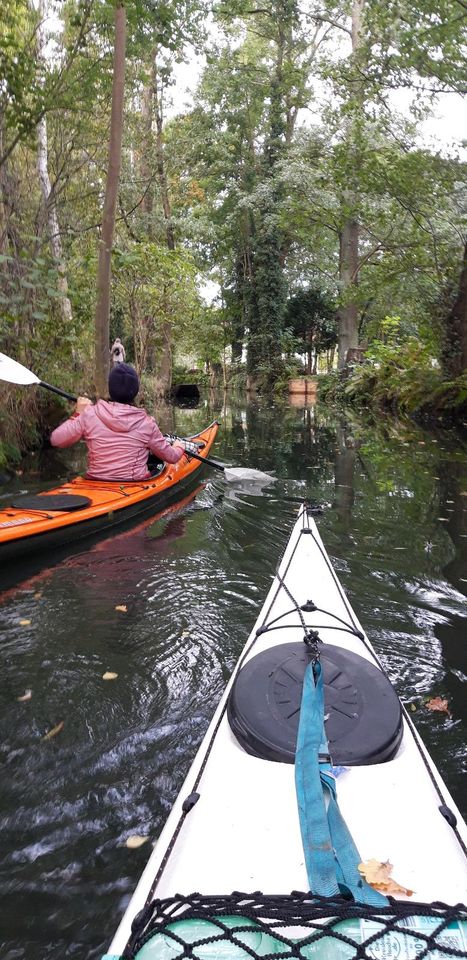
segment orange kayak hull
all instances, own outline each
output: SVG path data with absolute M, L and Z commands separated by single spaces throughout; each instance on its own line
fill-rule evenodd
M 84 477 L 78 477 L 40 495 L 36 500 L 44 499 L 44 509 L 30 509 L 25 506 L 8 506 L 0 510 L 0 558 L 2 562 L 21 556 L 28 556 L 43 550 L 46 557 L 50 550 L 96 534 L 108 534 L 113 527 L 128 523 L 139 517 L 155 512 L 183 497 L 197 483 L 207 468 L 197 459 L 184 455 L 177 464 L 166 464 L 158 475 L 147 480 L 135 482 L 89 480 Z M 89 502 L 79 510 L 47 510 L 47 496 L 77 496 L 86 498 Z M 214 422 L 192 438 L 205 444 L 199 448 L 200 456 L 208 457 L 218 431 L 218 421 Z

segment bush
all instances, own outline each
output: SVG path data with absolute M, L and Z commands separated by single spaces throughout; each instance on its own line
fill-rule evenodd
M 467 404 L 467 373 L 453 380 L 443 382 L 441 372 L 428 347 L 412 336 L 402 343 L 397 343 L 393 328 L 387 341 L 375 340 L 366 352 L 364 361 L 340 371 L 320 377 L 320 399 L 330 402 L 372 407 L 381 411 L 414 415 L 441 416 L 445 414 L 451 418 L 463 415 Z

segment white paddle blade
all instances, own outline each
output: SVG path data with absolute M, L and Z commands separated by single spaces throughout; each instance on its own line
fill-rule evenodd
M 233 483 L 251 485 L 260 488 L 275 482 L 275 478 L 269 474 L 255 469 L 235 467 L 225 467 L 224 473 L 224 477 L 228 482 Z
M 40 379 L 33 373 L 21 364 L 0 352 L 0 379 L 12 383 L 26 385 L 36 383 L 40 383 Z

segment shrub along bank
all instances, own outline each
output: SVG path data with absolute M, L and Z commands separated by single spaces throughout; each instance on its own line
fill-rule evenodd
M 436 419 L 462 423 L 467 415 L 467 371 L 455 379 L 446 381 L 438 364 L 432 360 L 429 348 L 415 338 L 409 338 L 403 343 L 385 343 L 381 341 L 374 341 L 370 349 L 366 352 L 364 361 L 354 365 L 343 371 L 331 373 L 320 378 L 319 395 L 321 400 L 362 408 L 367 407 L 379 412 L 401 414 L 428 419 Z

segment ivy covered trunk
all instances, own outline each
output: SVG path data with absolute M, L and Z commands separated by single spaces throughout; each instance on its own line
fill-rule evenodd
M 360 129 L 364 119 L 363 93 L 361 88 L 363 71 L 362 58 L 363 28 L 362 19 L 365 0 L 353 0 L 351 11 L 351 39 L 352 49 L 350 70 L 353 82 L 348 97 L 348 106 L 350 118 L 347 140 L 347 147 L 350 164 L 348 187 L 343 193 L 342 203 L 346 214 L 340 233 L 339 242 L 339 281 L 342 304 L 339 311 L 338 356 L 338 366 L 341 370 L 346 365 L 347 351 L 358 346 L 358 303 L 357 292 L 359 265 L 358 193 L 355 182 L 355 175 L 359 165 L 359 153 Z
M 467 370 L 467 239 L 464 248 L 463 259 L 457 296 L 451 310 L 446 319 L 444 334 L 444 346 L 442 360 L 444 369 L 447 377 L 452 378 L 458 377 Z
M 281 361 L 281 335 L 286 302 L 286 285 L 280 261 L 280 253 L 281 245 L 279 232 L 274 223 L 274 214 L 267 208 L 263 212 L 262 222 L 257 233 L 250 310 L 250 319 L 247 362 L 248 388 L 268 391 L 273 387 L 275 379 L 280 375 Z
M 289 128 L 291 122 L 288 99 L 287 57 L 291 56 L 293 44 L 292 30 L 296 12 L 294 0 L 280 0 L 272 6 L 277 30 L 275 40 L 275 63 L 270 89 L 269 126 L 268 136 L 265 143 L 263 164 L 266 179 L 264 193 L 258 204 L 258 211 L 255 220 L 255 232 L 247 362 L 248 389 L 260 389 L 270 393 L 282 371 L 281 338 L 285 314 L 287 290 L 284 274 L 283 236 L 279 225 L 282 196 L 282 190 L 278 175 L 278 162 L 285 157 L 287 144 L 291 135 Z

